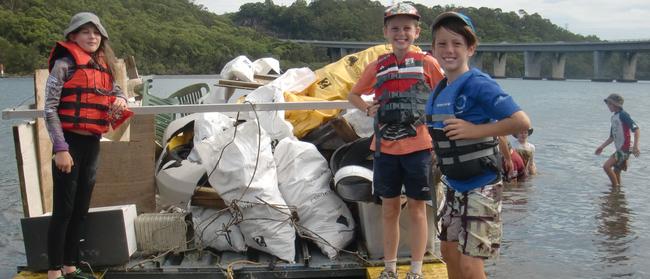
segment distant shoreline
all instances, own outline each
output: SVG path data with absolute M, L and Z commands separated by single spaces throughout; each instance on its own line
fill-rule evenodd
M 0 76 L 0 78 L 33 78 L 34 75 L 33 74 L 27 75 L 21 75 L 7 74 L 3 75 L 5 76 Z

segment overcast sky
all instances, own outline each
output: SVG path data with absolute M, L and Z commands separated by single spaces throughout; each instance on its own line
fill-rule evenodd
M 413 0 L 413 2 L 420 3 L 427 6 L 453 4 L 457 6 L 500 8 L 504 11 L 516 11 L 523 9 L 530 14 L 537 13 L 559 26 L 567 28 L 572 32 L 584 35 L 595 35 L 604 40 L 634 40 L 641 39 L 650 40 L 650 0 L 508 0 L 458 0 L 454 1 L 446 0 Z M 205 5 L 210 11 L 220 14 L 228 12 L 235 12 L 239 10 L 239 6 L 245 3 L 262 2 L 264 0 L 195 0 L 195 3 Z M 295 1 L 292 0 L 273 0 L 276 5 L 289 5 Z M 388 0 L 380 0 L 386 7 L 394 1 Z

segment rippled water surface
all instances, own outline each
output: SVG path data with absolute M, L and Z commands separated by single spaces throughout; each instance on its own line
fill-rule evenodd
M 597 83 L 585 81 L 526 81 L 514 80 L 498 80 L 531 117 L 535 130 L 529 140 L 537 146 L 536 162 L 540 174 L 519 185 L 511 185 L 506 188 L 503 212 L 504 220 L 504 233 L 503 248 L 499 259 L 487 262 L 487 270 L 491 278 L 650 278 L 650 195 L 650 186 L 647 181 L 650 163 L 650 83 Z M 16 121 L 0 121 L 0 182 L 0 278 L 11 278 L 16 266 L 26 264 L 19 221 L 22 214 L 11 127 Z M 612 188 L 600 167 L 614 149 L 611 145 L 601 156 L 594 155 L 595 148 L 608 137 L 610 113 L 601 100 L 614 91 L 625 97 L 625 108 L 641 128 L 641 158 L 632 158 L 629 171 L 622 174 L 622 188 Z M 19 103 L 33 94 L 32 79 L 0 79 L 0 109 Z

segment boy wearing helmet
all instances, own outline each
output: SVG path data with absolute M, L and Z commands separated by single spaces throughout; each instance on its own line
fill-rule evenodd
M 505 143 L 503 136 L 530 129 L 530 120 L 510 96 L 503 91 L 498 84 L 487 75 L 476 69 L 470 69 L 469 64 L 470 58 L 474 55 L 478 42 L 475 29 L 470 19 L 465 15 L 454 12 L 444 12 L 436 18 L 432 26 L 433 47 L 434 55 L 445 71 L 446 78 L 437 85 L 427 104 L 427 114 L 432 116 L 428 122 L 434 142 L 434 148 L 439 167 L 444 176 L 443 180 L 447 186 L 447 192 L 441 213 L 440 226 L 441 253 L 446 264 L 449 278 L 477 279 L 486 278 L 484 270 L 484 260 L 497 255 L 501 241 L 502 227 L 500 217 L 502 183 L 500 165 L 499 150 L 507 150 L 507 146 L 497 148 L 500 142 Z M 450 116 L 442 122 L 438 116 Z M 507 157 L 508 151 L 502 153 Z
M 627 171 L 627 163 L 630 153 L 634 154 L 638 158 L 640 154 L 639 143 L 640 133 L 640 129 L 627 112 L 623 110 L 623 97 L 618 94 L 614 93 L 608 96 L 604 101 L 608 108 L 613 114 L 611 117 L 611 123 L 610 134 L 607 140 L 596 149 L 595 154 L 597 155 L 601 154 L 604 148 L 611 143 L 614 142 L 616 150 L 602 166 L 610 180 L 613 187 L 620 186 L 621 182 L 621 171 Z M 634 141 L 633 146 L 630 146 L 630 131 L 634 132 Z
M 420 15 L 412 5 L 399 3 L 388 8 L 384 14 L 384 36 L 392 47 L 392 52 L 381 56 L 367 66 L 348 96 L 350 102 L 369 116 L 375 118 L 375 134 L 371 148 L 375 153 L 373 171 L 373 193 L 382 199 L 382 214 L 385 269 L 378 278 L 397 278 L 396 266 L 399 236 L 399 218 L 401 210 L 401 190 L 403 185 L 405 189 L 410 220 L 411 267 L 405 278 L 411 279 L 422 278 L 422 262 L 428 238 L 426 208 L 426 202 L 431 200 L 431 192 L 432 142 L 424 122 L 424 105 L 430 91 L 443 77 L 442 71 L 436 60 L 426 53 L 411 51 L 411 46 L 420 33 L 419 22 Z M 374 93 L 374 103 L 368 104 L 362 100 L 361 95 Z

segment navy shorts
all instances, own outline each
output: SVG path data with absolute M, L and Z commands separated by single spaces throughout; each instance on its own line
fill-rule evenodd
M 401 195 L 403 185 L 407 197 L 417 200 L 431 200 L 432 170 L 432 155 L 430 150 L 424 150 L 402 155 L 392 155 L 383 153 L 378 157 L 374 157 L 373 186 L 373 193 L 379 197 L 388 198 L 393 198 Z

